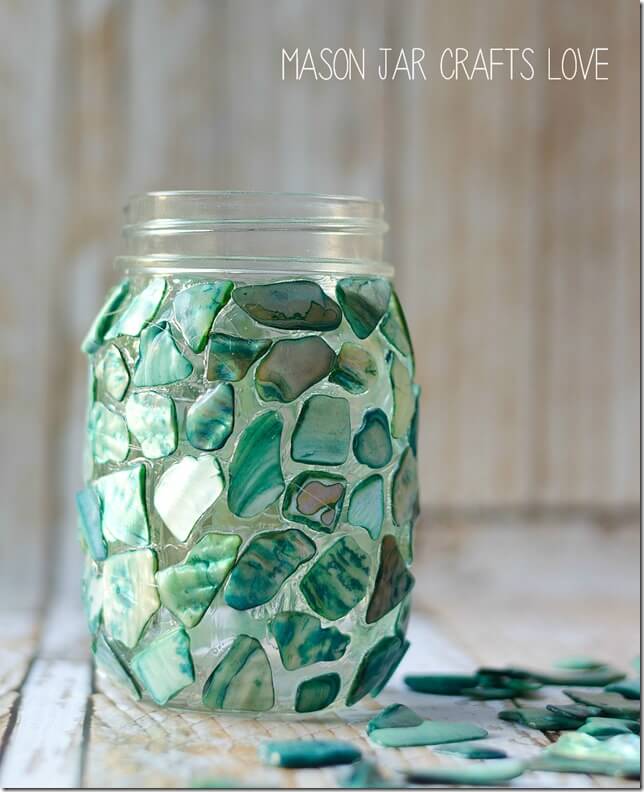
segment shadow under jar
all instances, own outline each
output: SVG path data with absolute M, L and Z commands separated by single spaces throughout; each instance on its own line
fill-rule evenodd
M 411 588 L 412 530 L 418 511 L 416 460 L 418 388 L 413 381 L 413 353 L 405 320 L 391 283 L 392 268 L 382 261 L 382 205 L 356 198 L 260 193 L 168 192 L 137 195 L 126 208 L 125 251 L 116 262 L 124 277 L 109 294 L 83 344 L 90 366 L 86 486 L 77 496 L 81 540 L 87 557 L 82 589 L 98 668 L 131 692 L 162 705 L 232 712 L 309 713 L 353 704 L 384 686 L 405 653 Z

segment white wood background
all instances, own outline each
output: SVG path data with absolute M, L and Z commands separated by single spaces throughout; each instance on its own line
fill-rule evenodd
M 86 364 L 77 348 L 109 282 L 121 222 L 120 209 L 131 192 L 162 188 L 291 190 L 358 194 L 383 199 L 392 228 L 387 245 L 419 352 L 418 377 L 423 389 L 420 455 L 426 529 L 418 532 L 417 566 L 427 570 L 415 601 L 443 625 L 470 657 L 541 652 L 544 660 L 580 644 L 623 662 L 637 635 L 637 515 L 639 492 L 639 71 L 639 4 L 634 0 L 485 0 L 61 0 L 0 0 L 0 236 L 3 246 L 3 287 L 0 293 L 0 354 L 2 439 L 0 589 L 3 605 L 0 674 L 0 734 L 16 733 L 19 701 L 29 723 L 49 668 L 58 687 L 72 674 L 86 687 L 69 698 L 72 750 L 79 750 L 89 682 L 84 628 L 78 614 L 78 564 L 72 496 L 80 482 Z M 608 47 L 609 81 L 560 83 L 514 81 L 301 83 L 279 80 L 281 47 L 423 46 L 430 52 L 452 47 Z M 99 759 L 87 757 L 86 779 L 101 780 Z M 61 779 L 78 778 L 78 765 L 62 764 Z M 486 630 L 486 614 L 494 613 L 494 642 Z M 538 582 L 538 608 L 530 589 Z

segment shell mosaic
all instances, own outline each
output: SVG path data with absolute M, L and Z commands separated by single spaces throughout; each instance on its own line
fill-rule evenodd
M 82 590 L 97 666 L 125 689 L 156 704 L 209 710 L 312 713 L 353 704 L 383 688 L 405 653 L 412 586 L 410 535 L 418 512 L 417 451 L 419 388 L 414 384 L 412 348 L 402 309 L 387 279 L 315 275 L 288 280 L 267 277 L 236 279 L 138 275 L 123 280 L 109 295 L 82 344 L 92 371 L 85 482 L 77 497 L 79 539 L 87 558 Z M 613 724 L 592 724 L 600 732 Z

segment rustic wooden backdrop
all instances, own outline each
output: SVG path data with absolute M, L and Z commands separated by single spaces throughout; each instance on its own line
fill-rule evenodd
M 633 515 L 639 498 L 639 6 L 635 0 L 525 0 L 326 0 L 0 0 L 0 164 L 2 199 L 0 230 L 4 262 L 0 309 L 3 443 L 1 580 L 11 588 L 21 581 L 21 604 L 35 602 L 64 557 L 75 563 L 72 494 L 79 482 L 86 370 L 78 345 L 112 275 L 110 262 L 117 248 L 121 207 L 131 192 L 167 188 L 290 190 L 359 194 L 383 199 L 392 228 L 387 245 L 418 350 L 418 375 L 423 388 L 421 447 L 422 495 L 427 514 L 474 516 L 505 513 L 593 515 L 619 521 Z M 432 53 L 448 46 L 548 48 L 608 46 L 608 82 L 507 81 L 345 82 L 280 81 L 281 47 L 422 46 Z

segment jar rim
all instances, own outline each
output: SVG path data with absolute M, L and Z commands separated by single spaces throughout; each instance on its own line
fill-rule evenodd
M 191 190 L 164 190 L 139 193 L 131 195 L 125 207 L 126 231 L 142 227 L 212 223 L 218 226 L 231 224 L 292 225 L 309 225 L 316 228 L 348 228 L 376 234 L 384 234 L 387 230 L 382 203 L 359 196 L 290 192 Z

